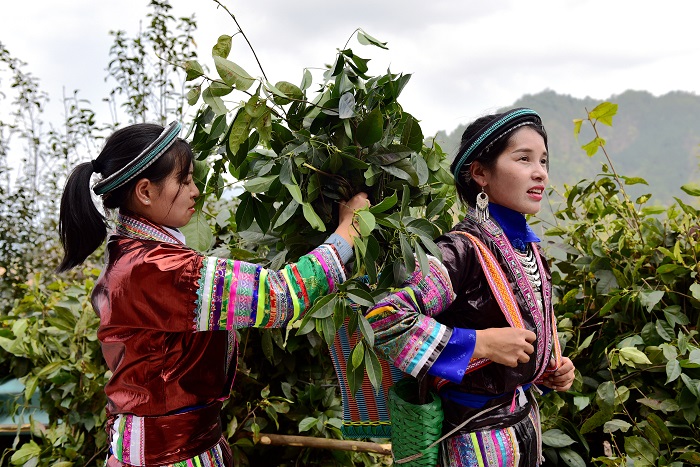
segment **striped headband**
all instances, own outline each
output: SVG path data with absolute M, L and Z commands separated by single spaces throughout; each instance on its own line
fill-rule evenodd
M 484 129 L 472 137 L 466 144 L 466 148 L 460 156 L 457 164 L 455 165 L 453 175 L 456 181 L 458 181 L 459 172 L 465 164 L 469 164 L 494 142 L 515 129 L 522 126 L 531 124 L 533 125 L 542 126 L 541 118 L 534 110 L 526 108 L 517 108 L 505 113 L 499 118 Z
M 130 181 L 145 170 L 163 155 L 174 143 L 182 127 L 181 122 L 175 121 L 162 131 L 158 138 L 148 146 L 137 156 L 125 166 L 119 170 L 95 184 L 93 188 L 94 193 L 98 195 L 102 195 L 110 192 L 122 186 Z

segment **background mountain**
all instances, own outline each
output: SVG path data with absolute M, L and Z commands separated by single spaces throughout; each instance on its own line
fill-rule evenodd
M 674 196 L 690 202 L 690 197 L 680 190 L 681 184 L 700 181 L 700 96 L 685 92 L 673 92 L 657 97 L 645 91 L 628 91 L 605 100 L 619 104 L 618 114 L 613 118 L 613 128 L 599 124 L 599 132 L 607 141 L 606 148 L 618 173 L 632 177 L 643 177 L 650 185 L 632 185 L 627 191 L 633 196 L 652 193 L 651 204 L 668 204 Z M 513 107 L 529 107 L 535 109 L 542 117 L 549 136 L 549 146 L 551 157 L 550 184 L 556 187 L 575 183 L 584 178 L 591 178 L 601 171 L 602 153 L 596 154 L 592 159 L 587 156 L 580 146 L 591 140 L 593 135 L 590 125 L 584 124 L 578 142 L 573 133 L 573 119 L 582 118 L 586 115 L 586 109 L 590 110 L 603 101 L 590 98 L 580 99 L 550 91 L 544 91 L 537 94 L 524 96 L 514 103 Z M 466 124 L 449 133 L 442 131 L 437 133 L 436 139 L 447 153 L 455 154 Z

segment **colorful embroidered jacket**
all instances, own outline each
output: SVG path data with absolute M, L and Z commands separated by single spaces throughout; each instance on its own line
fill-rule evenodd
M 303 315 L 317 297 L 333 292 L 338 284 L 345 280 L 344 267 L 334 246 L 324 244 L 280 271 L 272 271 L 247 262 L 207 257 L 185 246 L 170 232 L 141 218 L 121 213 L 107 244 L 106 265 L 92 293 L 92 303 L 101 320 L 98 334 L 104 357 L 112 374 L 105 390 L 107 395 L 108 430 L 113 454 L 121 461 L 133 465 L 166 464 L 189 458 L 212 447 L 221 437 L 218 408 L 229 395 L 235 373 L 237 352 L 235 327 L 281 327 Z
M 438 238 L 436 242 L 442 253 L 442 266 L 446 269 L 449 280 L 435 280 L 443 274 L 431 265 L 430 274 L 422 279 L 416 275 L 407 281 L 407 286 L 382 300 L 367 316 L 375 332 L 375 347 L 381 355 L 403 371 L 416 377 L 433 376 L 438 381 L 444 405 L 446 399 L 467 401 L 470 407 L 448 403 L 445 412 L 446 426 L 453 427 L 467 417 L 479 411 L 494 398 L 499 403 L 510 402 L 516 394 L 518 387 L 538 380 L 542 375 L 552 355 L 556 333 L 551 302 L 551 276 L 546 262 L 537 244 L 532 243 L 542 283 L 541 288 L 542 306 L 538 307 L 531 285 L 523 273 L 510 243 L 498 225 L 491 220 L 481 226 L 467 217 L 449 233 Z M 474 330 L 498 327 L 508 327 L 510 324 L 492 290 L 473 243 L 458 232 L 467 232 L 482 242 L 494 255 L 503 272 L 518 305 L 522 324 L 537 335 L 535 350 L 529 362 L 513 368 L 498 364 L 478 366 L 472 358 L 476 336 Z M 426 295 L 446 286 L 455 291 L 454 300 L 442 305 Z M 516 410 L 511 421 L 524 417 L 525 410 Z M 492 420 L 487 423 L 470 424 L 468 428 L 497 424 Z

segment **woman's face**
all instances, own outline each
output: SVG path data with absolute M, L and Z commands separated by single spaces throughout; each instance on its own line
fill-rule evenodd
M 186 225 L 190 220 L 195 211 L 194 206 L 195 200 L 199 195 L 199 191 L 192 179 L 193 175 L 193 165 L 190 163 L 189 173 L 186 180 L 181 184 L 179 180 L 179 174 L 177 170 L 170 174 L 163 182 L 159 189 L 154 190 L 154 194 L 150 199 L 150 207 L 147 216 L 153 222 L 170 227 L 178 228 Z
M 536 214 L 539 210 L 544 191 L 548 181 L 547 162 L 548 155 L 544 140 L 535 130 L 529 127 L 523 127 L 513 133 L 505 150 L 497 158 L 495 164 L 492 168 L 482 167 L 483 177 L 478 181 L 492 202 L 525 214 Z

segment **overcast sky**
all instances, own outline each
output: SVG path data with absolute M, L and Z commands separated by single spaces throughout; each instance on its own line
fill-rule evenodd
M 399 102 L 420 121 L 426 136 L 442 129 L 449 131 L 499 107 L 509 106 L 521 96 L 550 89 L 560 93 L 603 100 L 629 89 L 650 91 L 657 96 L 675 90 L 700 93 L 700 43 L 698 39 L 700 0 L 536 0 L 528 2 L 513 0 L 281 0 L 234 1 L 221 0 L 232 10 L 258 53 L 269 80 L 300 83 L 304 67 L 320 67 L 329 62 L 358 26 L 389 45 L 388 51 L 351 42 L 350 46 L 362 57 L 371 58 L 370 74 L 381 74 L 390 66 L 392 71 L 414 74 Z M 54 107 L 59 109 L 63 87 L 69 93 L 77 89 L 99 109 L 99 103 L 110 91 L 104 80 L 111 43 L 110 30 L 122 29 L 134 35 L 140 19 L 146 16 L 148 0 L 4 0 L 0 13 L 0 39 L 13 55 L 28 63 L 26 69 L 39 78 Z M 171 0 L 175 17 L 195 13 L 199 28 L 196 35 L 202 60 L 211 64 L 210 50 L 219 35 L 235 33 L 233 21 L 210 0 Z M 260 75 L 244 42 L 236 38 L 230 58 L 256 77 Z M 105 108 L 98 119 L 109 121 Z

